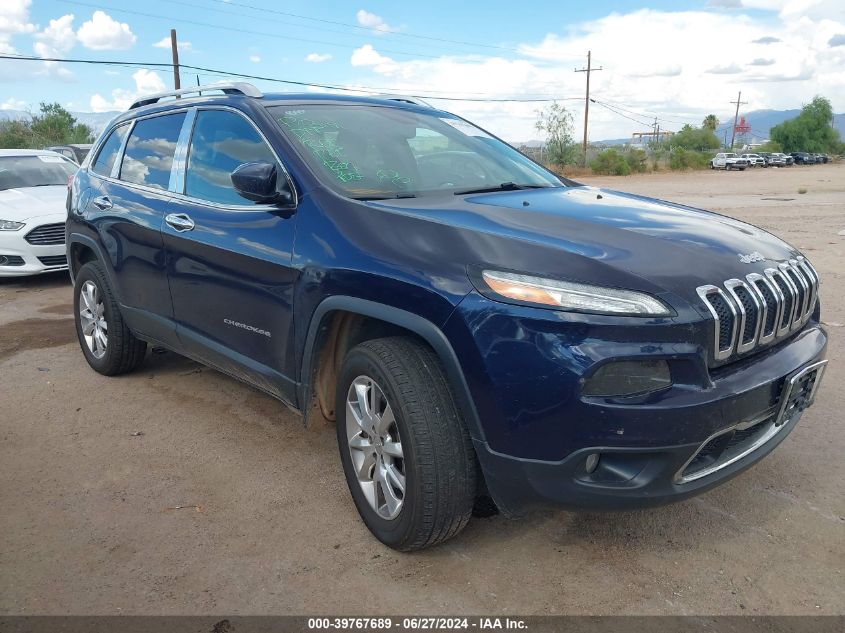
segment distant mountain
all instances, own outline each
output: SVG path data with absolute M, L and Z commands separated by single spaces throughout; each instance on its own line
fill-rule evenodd
M 79 112 L 71 111 L 71 113 L 78 121 L 91 127 L 95 135 L 99 134 L 114 117 L 120 114 L 119 112 L 104 112 L 100 113 L 88 112 Z M 0 120 L 27 120 L 31 118 L 30 112 L 19 110 L 7 109 L 5 110 L 0 110 Z
M 767 110 L 751 111 L 744 114 L 747 123 L 752 130 L 748 137 L 754 137 L 757 141 L 768 139 L 771 128 L 800 114 L 800 109 L 780 110 Z M 721 123 L 717 129 L 717 135 L 721 138 L 725 130 L 730 130 L 733 122 L 733 113 L 720 117 Z M 845 113 L 834 114 L 834 128 L 838 130 L 841 137 L 845 140 Z M 626 138 L 609 139 L 593 142 L 598 145 L 622 145 L 630 142 L 630 137 Z

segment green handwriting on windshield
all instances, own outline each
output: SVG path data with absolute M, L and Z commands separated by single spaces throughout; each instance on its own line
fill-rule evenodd
M 344 183 L 363 180 L 363 177 L 352 162 L 345 157 L 343 148 L 337 145 L 336 138 L 327 137 L 326 133 L 339 132 L 342 128 L 337 122 L 313 120 L 302 117 L 300 112 L 291 112 L 284 115 L 279 121 L 284 126 L 306 147 L 321 161 L 322 165 L 334 174 L 337 179 Z

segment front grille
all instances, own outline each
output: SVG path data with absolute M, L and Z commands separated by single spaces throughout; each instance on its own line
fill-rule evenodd
M 22 257 L 14 255 L 0 255 L 0 266 L 23 266 L 25 263 Z
M 67 266 L 67 260 L 66 255 L 58 255 L 54 256 L 42 256 L 37 258 L 43 265 L 48 266 Z
M 713 338 L 713 356 L 715 361 L 722 361 L 738 354 L 744 354 L 764 345 L 783 338 L 806 323 L 814 311 L 818 293 L 819 278 L 815 270 L 804 257 L 799 257 L 776 267 L 766 269 L 763 274 L 753 273 L 746 276 L 745 280 L 729 278 L 722 286 L 710 285 L 698 287 L 697 292 L 714 319 Z
M 37 227 L 25 235 L 25 240 L 32 245 L 61 245 L 65 243 L 65 223 L 56 223 L 54 224 L 48 224 Z

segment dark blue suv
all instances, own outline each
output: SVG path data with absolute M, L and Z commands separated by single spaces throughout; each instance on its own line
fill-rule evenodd
M 245 381 L 304 414 L 320 414 L 336 423 L 341 460 L 356 508 L 375 536 L 395 549 L 414 550 L 443 541 L 464 528 L 477 501 L 491 498 L 502 512 L 514 513 L 540 501 L 593 509 L 625 509 L 683 499 L 719 484 L 762 458 L 784 439 L 813 400 L 825 365 L 826 335 L 819 322 L 818 274 L 798 251 L 759 228 L 705 211 L 562 180 L 462 118 L 412 100 L 261 93 L 249 84 L 225 84 L 147 97 L 110 123 L 70 186 L 67 238 L 79 342 L 90 367 L 108 376 L 131 371 L 142 363 L 148 343 L 163 346 Z

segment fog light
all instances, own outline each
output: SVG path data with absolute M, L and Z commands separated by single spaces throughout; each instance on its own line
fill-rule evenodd
M 588 455 L 586 459 L 585 465 L 585 469 L 588 474 L 592 473 L 595 471 L 599 461 L 600 455 L 597 453 Z
M 640 395 L 665 388 L 672 384 L 668 363 L 664 360 L 645 360 L 643 361 L 621 361 L 608 363 L 599 368 L 585 383 L 582 391 L 585 396 L 625 396 Z

